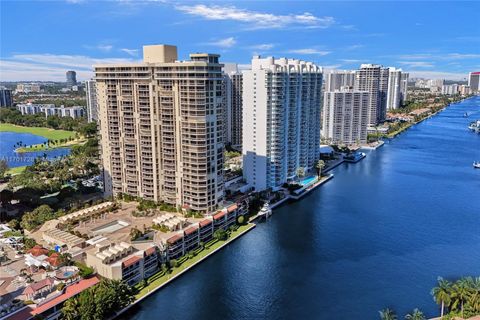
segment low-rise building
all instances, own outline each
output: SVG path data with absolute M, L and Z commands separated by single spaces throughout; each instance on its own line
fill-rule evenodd
M 84 107 L 80 106 L 76 106 L 68 107 L 63 106 L 57 107 L 53 104 L 33 104 L 30 103 L 26 104 L 20 104 L 16 106 L 19 111 L 24 115 L 29 114 L 29 115 L 41 113 L 44 113 L 46 117 L 50 116 L 69 117 L 76 119 L 77 118 L 84 117 L 85 115 Z

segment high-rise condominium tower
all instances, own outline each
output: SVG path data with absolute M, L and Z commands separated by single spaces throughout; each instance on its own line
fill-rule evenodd
M 359 70 L 356 71 L 355 78 L 355 83 L 354 87 L 356 91 L 369 91 L 371 96 L 370 102 L 368 120 L 368 125 L 376 125 L 385 120 L 386 112 L 386 106 L 388 86 L 388 77 L 389 75 L 388 68 L 384 68 L 380 65 L 366 64 L 362 64 Z
M 97 96 L 96 91 L 96 84 L 95 80 L 86 80 L 85 83 L 86 100 L 87 104 L 87 116 L 88 122 L 93 122 L 98 120 Z
M 237 64 L 225 64 L 224 71 L 224 84 L 225 96 L 224 96 L 226 107 L 226 124 L 225 129 L 226 143 L 235 149 L 240 150 L 242 149 L 242 120 L 243 116 L 242 111 L 242 99 L 243 77 L 241 72 L 239 72 Z
M 470 87 L 470 91 L 473 93 L 480 93 L 480 72 L 470 72 L 469 75 L 468 86 Z
M 387 110 L 391 110 L 398 109 L 401 105 L 402 100 L 401 97 L 401 89 L 402 73 L 400 69 L 388 68 L 389 72 L 388 79 L 387 104 Z
M 67 71 L 66 74 L 66 81 L 68 86 L 73 86 L 77 84 L 76 76 L 76 72 L 74 71 Z
M 286 58 L 276 59 L 272 57 L 262 58 L 255 56 L 252 61 L 252 69 L 243 73 L 243 167 L 244 176 L 248 183 L 258 191 L 264 190 L 269 188 L 276 189 L 286 182 L 295 178 L 300 167 L 305 171 L 313 168 L 319 155 L 322 69 L 312 63 Z
M 211 54 L 191 54 L 189 61 L 177 61 L 177 50 L 175 46 L 162 45 L 144 46 L 144 62 L 133 64 L 95 65 L 95 79 L 97 83 L 97 96 L 105 177 L 105 189 L 107 194 L 125 193 L 157 201 L 162 201 L 189 210 L 208 213 L 216 209 L 224 196 L 223 179 L 223 132 L 224 106 L 222 102 L 222 66 L 219 62 L 219 55 Z
M 407 99 L 408 98 L 407 93 L 409 77 L 409 73 L 403 72 L 401 73 L 400 90 L 400 105 L 403 105 Z
M 334 144 L 358 144 L 367 142 L 367 125 L 370 97 L 369 91 L 354 91 L 350 89 L 343 89 L 324 93 L 324 97 L 322 117 L 322 132 L 324 137 L 328 139 Z
M 324 81 L 325 85 L 324 90 L 325 92 L 329 92 L 344 89 L 353 87 L 355 82 L 355 71 L 334 71 L 325 73 L 324 77 Z

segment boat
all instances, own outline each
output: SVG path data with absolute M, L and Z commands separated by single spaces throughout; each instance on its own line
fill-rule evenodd
M 480 169 L 480 161 L 477 161 L 473 162 L 473 167 L 476 169 Z
M 347 155 L 343 158 L 345 162 L 348 162 L 355 163 L 361 160 L 366 157 L 366 154 L 363 152 L 354 152 L 356 153 L 351 153 Z
M 266 202 L 263 206 L 258 213 L 258 216 L 261 217 L 265 216 L 265 218 L 267 218 L 272 215 L 272 211 L 270 207 L 268 202 Z
M 471 122 L 468 127 L 470 130 L 478 132 L 480 131 L 480 120 L 476 120 L 476 121 Z
M 467 111 L 464 115 L 464 117 L 468 117 L 468 114 Z

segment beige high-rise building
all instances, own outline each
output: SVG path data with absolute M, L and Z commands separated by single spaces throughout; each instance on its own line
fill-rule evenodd
M 105 176 L 105 191 L 108 196 L 124 193 L 160 202 L 160 201 L 190 210 L 206 213 L 214 211 L 222 200 L 224 195 L 223 178 L 223 157 L 224 145 L 223 136 L 224 106 L 222 102 L 222 66 L 219 62 L 219 55 L 202 53 L 191 54 L 189 61 L 177 61 L 177 47 L 166 45 L 144 46 L 144 63 L 104 65 L 95 65 L 95 78 L 97 85 L 97 95 L 103 164 Z

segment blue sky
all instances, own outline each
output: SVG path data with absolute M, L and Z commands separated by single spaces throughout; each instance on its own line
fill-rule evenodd
M 91 65 L 97 63 L 140 60 L 142 45 L 166 43 L 178 45 L 180 58 L 185 60 L 190 52 L 209 52 L 222 54 L 222 61 L 247 65 L 254 54 L 292 57 L 312 61 L 327 68 L 354 69 L 361 63 L 375 63 L 398 67 L 411 72 L 413 76 L 454 79 L 464 78 L 469 71 L 480 71 L 480 1 L 272 1 L 124 1 L 98 1 L 80 0 L 58 1 L 10 1 L 0 0 L 1 12 L 0 80 L 65 80 L 65 70 L 76 70 L 80 79 L 92 77 Z

